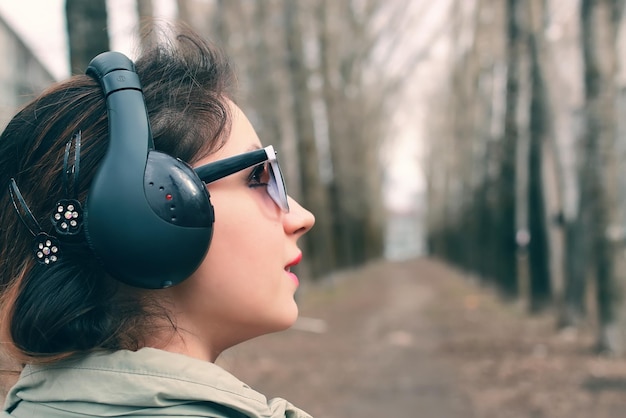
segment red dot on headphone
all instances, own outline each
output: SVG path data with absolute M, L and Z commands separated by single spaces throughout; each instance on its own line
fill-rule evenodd
M 173 197 L 172 196 L 171 194 L 166 194 L 165 197 L 167 201 L 171 201 Z

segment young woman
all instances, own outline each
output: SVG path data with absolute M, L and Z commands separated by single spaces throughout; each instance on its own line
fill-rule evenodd
M 290 270 L 303 257 L 296 241 L 313 226 L 314 216 L 287 196 L 273 148 L 263 146 L 247 118 L 231 99 L 231 69 L 224 59 L 195 34 L 177 28 L 178 33 L 146 49 L 134 64 L 121 54 L 106 53 L 93 60 L 86 75 L 78 75 L 51 87 L 14 116 L 0 138 L 0 275 L 2 290 L 0 329 L 4 351 L 24 368 L 5 400 L 4 417 L 180 417 L 310 417 L 283 399 L 268 400 L 213 363 L 223 350 L 257 336 L 286 329 L 295 321 L 298 311 L 293 297 L 299 281 Z

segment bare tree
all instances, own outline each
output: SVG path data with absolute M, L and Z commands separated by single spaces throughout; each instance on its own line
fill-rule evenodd
M 136 0 L 136 6 L 138 15 L 140 19 L 144 17 L 153 17 L 154 15 L 154 9 L 152 0 Z
M 529 133 L 529 158 L 528 162 L 529 186 L 527 203 L 529 218 L 529 230 L 531 239 L 529 246 L 530 290 L 530 300 L 529 307 L 532 312 L 545 308 L 551 301 L 551 274 L 549 258 L 551 254 L 549 244 L 549 218 L 547 214 L 546 193 L 544 186 L 546 177 L 544 161 L 548 136 L 551 131 L 550 122 L 550 110 L 547 91 L 549 87 L 545 81 L 543 65 L 541 54 L 543 30 L 542 20 L 543 6 L 537 1 L 526 3 L 526 39 L 529 64 L 529 89 L 530 95 L 528 129 Z
M 307 241 L 307 249 L 311 256 L 313 273 L 317 275 L 326 273 L 336 266 L 333 235 L 330 222 L 332 218 L 327 191 L 320 178 L 318 147 L 316 143 L 311 94 L 308 82 L 311 74 L 305 63 L 304 50 L 304 42 L 300 19 L 300 3 L 296 0 L 285 0 L 284 9 L 285 38 L 288 55 L 287 67 L 289 72 L 293 100 L 292 104 L 296 129 L 298 154 L 302 172 L 300 182 L 303 203 L 318 216 L 316 228 L 312 230 Z
M 438 172 L 429 184 L 429 199 L 431 218 L 431 243 L 435 253 L 489 280 L 494 280 L 508 296 L 517 295 L 524 306 L 535 310 L 548 303 L 550 295 L 550 273 L 547 249 L 547 217 L 543 191 L 545 141 L 549 127 L 544 116 L 547 108 L 539 39 L 540 29 L 535 29 L 533 10 L 527 2 L 510 1 L 505 4 L 482 0 L 471 5 L 459 0 L 454 7 L 452 36 L 454 44 L 449 99 L 450 128 L 445 135 L 438 134 L 432 161 Z
M 506 0 L 507 18 L 506 24 L 507 54 L 506 58 L 507 68 L 507 73 L 504 126 L 504 134 L 501 142 L 497 147 L 495 158 L 499 162 L 498 177 L 496 185 L 496 195 L 498 211 L 495 215 L 494 226 L 500 241 L 495 255 L 498 265 L 496 269 L 496 278 L 504 290 L 510 294 L 515 294 L 518 285 L 517 281 L 516 260 L 516 208 L 515 201 L 516 179 L 517 143 L 519 135 L 518 112 L 520 89 L 520 66 L 522 42 L 520 38 L 519 17 L 519 6 L 517 0 Z
M 489 280 L 498 278 L 499 260 L 497 256 L 501 250 L 500 232 L 494 222 L 500 210 L 497 199 L 498 162 L 497 151 L 502 141 L 503 130 L 505 70 L 503 32 L 505 9 L 501 2 L 486 0 L 470 3 L 458 0 L 452 8 L 451 30 L 452 54 L 447 67 L 451 68 L 450 81 L 441 85 L 450 87 L 444 90 L 445 103 L 437 107 L 434 98 L 430 105 L 432 112 L 428 119 L 435 119 L 439 113 L 446 116 L 437 125 L 436 131 L 429 132 L 428 136 L 437 139 L 429 144 L 431 151 L 427 159 L 429 169 L 432 173 L 428 175 L 429 239 L 431 252 L 443 257 L 471 272 Z
M 538 245 L 531 245 L 531 266 L 533 283 L 537 283 L 533 288 L 535 304 L 543 305 L 548 302 L 547 294 L 537 291 L 550 289 L 550 301 L 556 304 L 559 317 L 563 316 L 565 283 L 564 270 L 564 236 L 563 225 L 564 201 L 563 194 L 565 174 L 556 137 L 556 128 L 553 120 L 559 112 L 554 85 L 558 83 L 552 55 L 545 35 L 550 25 L 549 0 L 532 0 L 528 2 L 530 21 L 528 39 L 531 68 L 532 93 L 530 129 L 531 135 L 531 166 L 531 188 L 530 203 L 535 209 L 531 209 L 531 234 Z
M 109 50 L 109 38 L 108 34 L 106 0 L 65 0 L 66 16 L 70 55 L 70 70 L 74 73 L 83 73 L 91 59 L 100 53 Z
M 626 260 L 623 255 L 625 238 L 621 224 L 625 212 L 620 197 L 620 177 L 623 173 L 622 162 L 617 159 L 617 121 L 615 84 L 617 71 L 616 58 L 616 44 L 618 28 L 624 5 L 623 0 L 581 0 L 582 45 L 584 68 L 586 130 L 584 137 L 585 152 L 582 179 L 586 182 L 582 189 L 581 212 L 587 212 L 592 223 L 586 233 L 590 237 L 594 269 L 597 282 L 599 318 L 600 326 L 598 344 L 598 349 L 622 355 L 626 352 Z
M 339 265 L 350 266 L 381 255 L 383 246 L 384 214 L 381 189 L 380 149 L 387 131 L 390 104 L 423 55 L 419 49 L 404 53 L 409 56 L 402 76 L 395 78 L 383 70 L 399 48 L 393 41 L 401 38 L 401 24 L 407 13 L 406 3 L 367 1 L 359 3 L 348 1 L 331 1 L 319 0 L 316 9 L 322 98 L 327 126 L 332 172 L 330 191 L 333 214 L 333 228 L 337 243 Z M 385 44 L 385 54 L 379 53 L 380 44 Z
M 136 7 L 137 13 L 139 20 L 139 34 L 141 38 L 144 43 L 150 43 L 155 42 L 157 38 L 157 34 L 153 30 L 154 9 L 152 0 L 136 0 Z

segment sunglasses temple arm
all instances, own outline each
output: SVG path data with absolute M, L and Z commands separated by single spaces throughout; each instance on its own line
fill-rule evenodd
M 268 160 L 265 151 L 262 149 L 257 151 L 235 156 L 207 164 L 194 169 L 196 173 L 203 182 L 209 183 L 237 172 L 261 163 Z

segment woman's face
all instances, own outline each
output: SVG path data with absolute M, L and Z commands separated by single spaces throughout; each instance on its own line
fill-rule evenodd
M 249 179 L 254 168 L 249 168 L 211 183 L 208 187 L 215 213 L 214 233 L 208 253 L 196 272 L 183 283 L 168 290 L 168 301 L 173 304 L 175 320 L 183 340 L 182 346 L 165 348 L 213 361 L 224 349 L 260 335 L 285 329 L 292 325 L 298 314 L 294 293 L 298 286 L 297 277 L 288 271 L 290 265 L 297 263 L 302 255 L 296 241 L 315 224 L 313 215 L 290 198 L 290 213 L 284 213 L 269 196 L 266 188 Z M 196 166 L 261 148 L 261 143 L 249 121 L 237 106 L 231 103 L 232 129 L 225 146 L 216 153 L 197 162 Z

